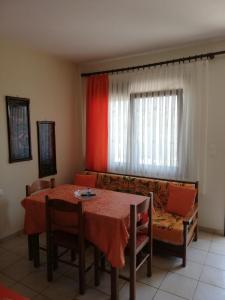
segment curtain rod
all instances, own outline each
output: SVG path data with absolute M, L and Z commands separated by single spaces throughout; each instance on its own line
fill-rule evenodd
M 88 73 L 81 73 L 82 78 L 83 77 L 86 77 L 94 75 L 107 74 L 111 73 L 111 74 L 115 73 L 122 72 L 130 71 L 138 69 L 150 68 L 155 66 L 159 66 L 168 64 L 179 63 L 183 63 L 187 61 L 191 62 L 192 60 L 196 60 L 200 59 L 200 60 L 205 58 L 210 59 L 214 59 L 215 56 L 221 55 L 225 54 L 225 50 L 221 51 L 215 52 L 212 52 L 191 56 L 175 59 L 164 61 L 148 64 L 136 66 L 120 68 L 116 69 L 112 69 L 103 71 L 92 72 Z

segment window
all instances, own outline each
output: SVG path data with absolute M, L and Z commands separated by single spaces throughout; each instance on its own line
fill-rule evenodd
M 111 131 L 113 140 L 110 144 L 109 168 L 113 171 L 119 171 L 132 174 L 160 176 L 167 174 L 171 176 L 175 174 L 179 161 L 179 135 L 182 118 L 183 89 L 176 90 L 172 90 L 131 94 L 127 106 L 127 118 L 125 113 L 119 115 L 120 108 L 117 109 L 118 104 L 116 101 L 111 104 L 110 109 L 114 111 L 111 115 L 111 127 L 115 129 Z

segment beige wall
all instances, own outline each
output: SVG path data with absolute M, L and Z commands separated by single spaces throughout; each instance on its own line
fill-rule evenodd
M 222 232 L 224 227 L 225 209 L 225 116 L 225 56 L 221 56 L 210 62 L 209 90 L 208 111 L 206 131 L 207 139 L 207 146 L 205 150 L 206 159 L 204 187 L 206 188 L 201 192 L 200 203 L 200 225 L 209 228 Z M 145 64 L 153 62 L 197 54 L 213 51 L 224 50 L 225 48 L 225 41 L 195 45 L 191 47 L 186 47 L 178 49 L 166 50 L 159 52 L 120 58 L 105 61 L 88 63 L 79 66 L 81 72 L 88 72 L 114 68 L 120 68 L 125 66 L 129 66 Z
M 25 195 L 25 185 L 38 178 L 37 138 L 36 123 L 37 120 L 51 120 L 56 122 L 56 144 L 57 168 L 56 183 L 62 183 L 71 182 L 74 171 L 81 168 L 80 125 L 80 119 L 79 106 L 77 94 L 78 88 L 78 73 L 75 65 L 69 62 L 44 54 L 1 40 L 0 43 L 0 238 L 8 235 L 22 229 L 24 212 L 20 202 Z M 7 127 L 5 97 L 6 95 L 30 98 L 31 138 L 33 160 L 29 161 L 9 164 L 8 159 Z

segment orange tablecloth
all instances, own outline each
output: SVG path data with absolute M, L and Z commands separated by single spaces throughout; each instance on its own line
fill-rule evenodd
M 94 199 L 88 200 L 84 200 L 85 224 L 86 238 L 98 247 L 102 251 L 105 253 L 112 266 L 120 268 L 124 266 L 125 263 L 124 250 L 128 242 L 129 234 L 127 229 L 129 221 L 130 204 L 140 203 L 146 199 L 146 197 L 132 194 L 121 193 L 102 189 L 95 189 L 97 195 Z M 40 233 L 45 231 L 45 197 L 47 194 L 51 198 L 56 198 L 75 203 L 79 200 L 74 195 L 74 190 L 82 189 L 83 187 L 72 185 L 60 185 L 53 189 L 42 191 L 23 200 L 22 204 L 25 209 L 25 219 L 24 230 L 26 234 L 31 234 Z
M 13 291 L 5 287 L 0 284 L 0 300 L 29 300 L 29 299 L 19 295 Z

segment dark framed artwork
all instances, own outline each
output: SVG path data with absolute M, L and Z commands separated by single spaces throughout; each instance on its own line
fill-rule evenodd
M 29 107 L 30 103 L 29 99 L 16 97 L 6 96 L 7 121 L 8 133 L 9 160 L 9 163 L 19 162 L 21 161 L 32 160 L 31 146 L 30 129 L 30 120 Z
M 37 124 L 38 146 L 38 151 L 39 173 L 39 178 L 56 174 L 57 173 L 56 164 L 56 156 L 55 135 L 55 122 L 51 121 L 38 121 Z

